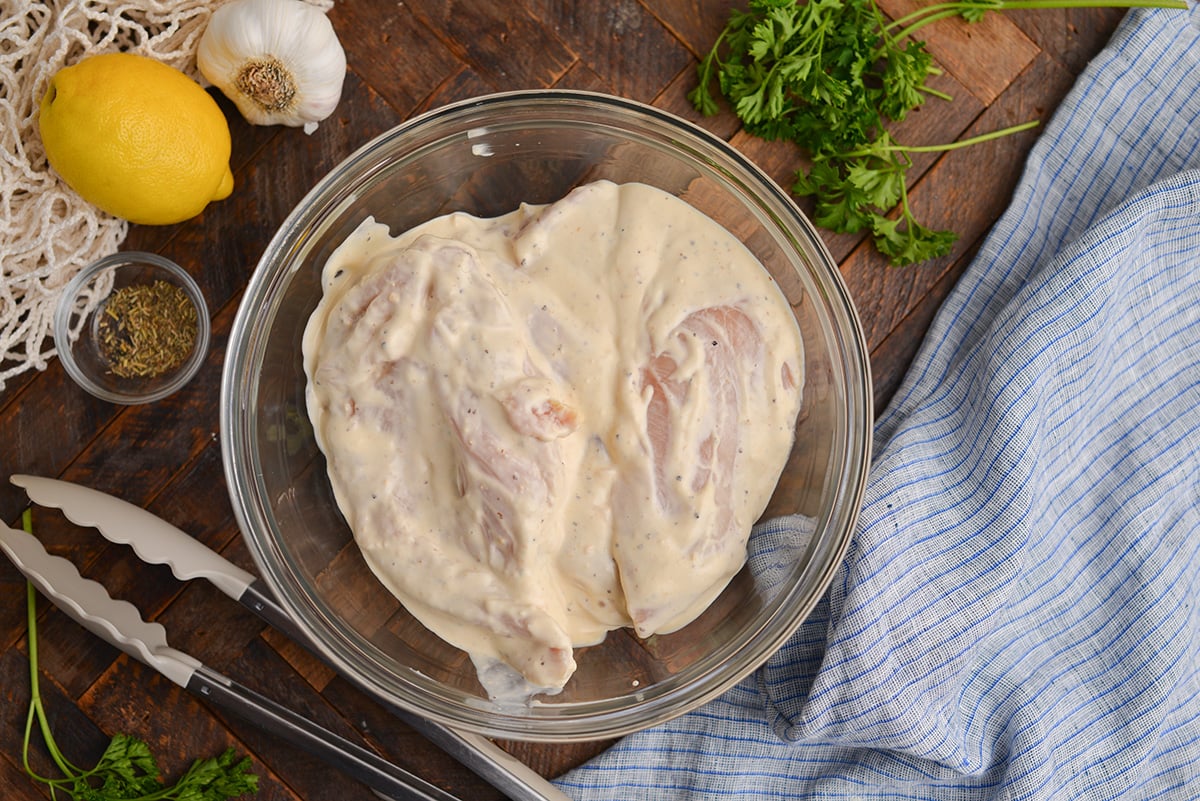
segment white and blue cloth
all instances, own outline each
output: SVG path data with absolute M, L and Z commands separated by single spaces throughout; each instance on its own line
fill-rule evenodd
M 655 799 L 1200 799 L 1200 10 L 1131 11 L 1056 112 L 1032 151 L 1013 201 L 946 302 L 892 404 L 876 424 L 873 463 L 859 526 L 835 581 L 814 614 L 764 667 L 718 700 L 666 724 L 631 736 L 557 781 L 562 790 L 580 801 Z

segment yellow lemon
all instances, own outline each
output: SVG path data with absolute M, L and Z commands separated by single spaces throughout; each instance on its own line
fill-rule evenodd
M 92 56 L 56 72 L 40 106 L 39 127 L 48 162 L 80 196 L 111 214 L 141 224 L 172 224 L 198 215 L 210 201 L 223 199 L 233 191 L 233 177 L 229 167 L 231 141 L 227 121 L 212 96 L 180 71 L 152 59 L 125 52 Z

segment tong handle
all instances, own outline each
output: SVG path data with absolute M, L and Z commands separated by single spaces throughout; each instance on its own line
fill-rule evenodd
M 307 718 L 248 688 L 202 665 L 193 674 L 187 685 L 188 690 L 262 729 L 285 740 L 358 780 L 385 797 L 397 801 L 461 801 L 454 796 L 370 751 L 324 728 Z

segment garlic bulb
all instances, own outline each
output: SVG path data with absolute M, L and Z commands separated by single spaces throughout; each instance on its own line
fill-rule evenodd
M 311 135 L 318 122 L 328 117 L 339 103 L 346 69 L 345 53 L 325 13 L 301 0 L 234 0 L 214 11 L 198 46 L 197 64 L 204 77 L 235 103 L 242 115 L 252 124 L 301 126 Z

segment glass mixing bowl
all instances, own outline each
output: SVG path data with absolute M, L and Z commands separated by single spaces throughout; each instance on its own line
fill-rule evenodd
M 736 150 L 699 128 L 652 107 L 603 94 L 546 90 L 493 95 L 442 107 L 399 126 L 364 145 L 318 183 L 285 221 L 265 251 L 241 303 L 229 341 L 221 394 L 222 454 L 234 510 L 259 569 L 282 603 L 329 661 L 346 677 L 383 700 L 448 725 L 510 740 L 563 741 L 611 738 L 668 720 L 717 696 L 754 670 L 781 646 L 819 600 L 845 551 L 859 510 L 869 458 L 872 412 L 868 355 L 856 313 L 835 265 L 813 227 L 782 190 Z M 803 514 L 811 519 L 816 535 L 780 549 L 786 560 L 769 588 L 744 569 L 705 613 L 679 632 L 640 640 L 627 630 L 613 631 L 601 645 L 576 650 L 578 670 L 562 692 L 527 704 L 495 703 L 482 691 L 469 657 L 429 632 L 405 611 L 369 570 L 337 508 L 307 416 L 301 342 L 307 320 L 319 300 L 321 268 L 335 247 L 369 214 L 398 233 L 435 216 L 459 210 L 486 217 L 510 212 L 521 202 L 549 204 L 578 184 L 598 179 L 646 182 L 681 197 L 739 236 L 768 269 L 793 305 L 806 347 L 804 401 L 789 462 L 766 515 Z

